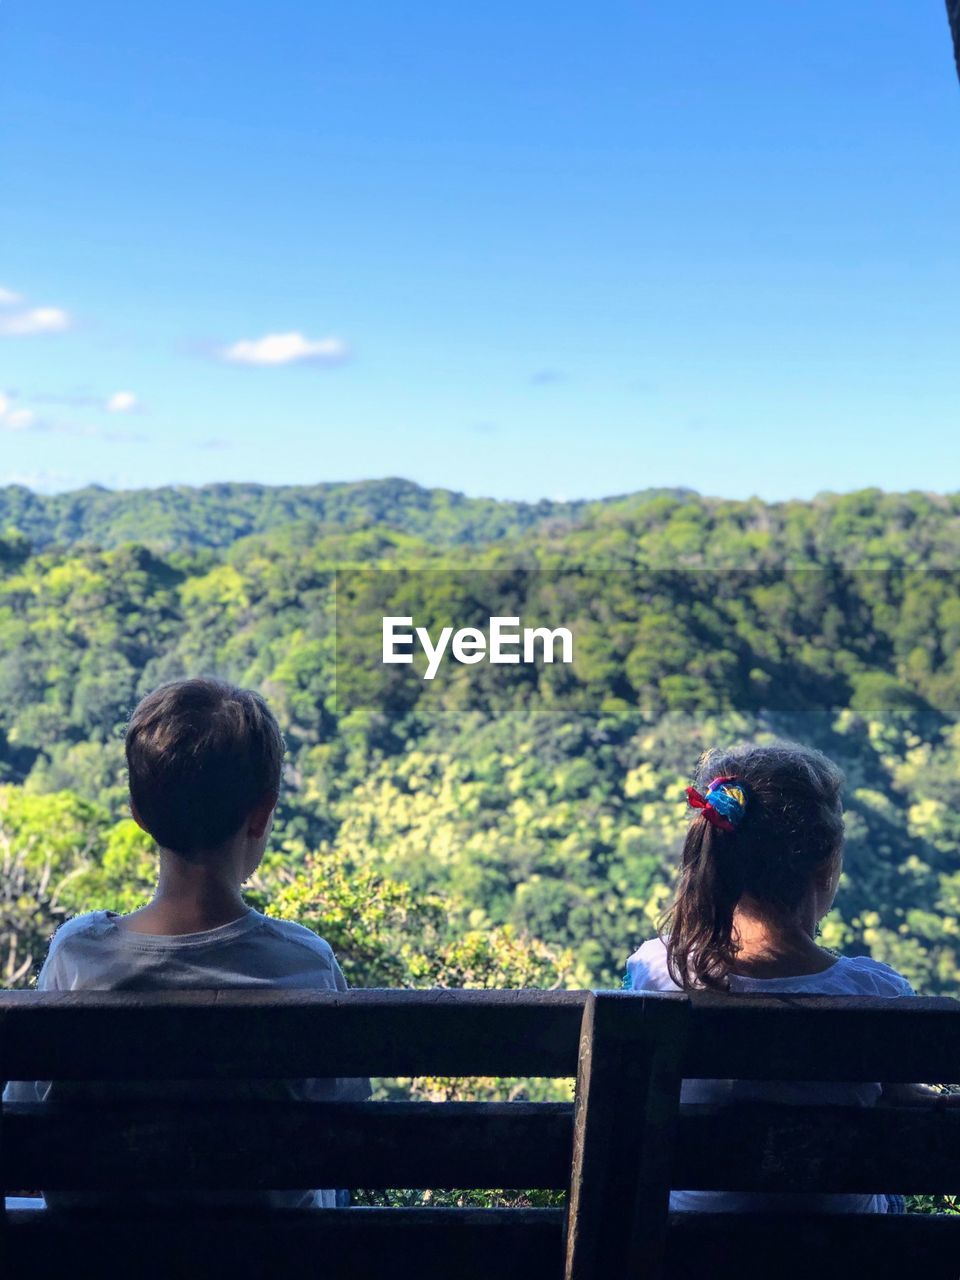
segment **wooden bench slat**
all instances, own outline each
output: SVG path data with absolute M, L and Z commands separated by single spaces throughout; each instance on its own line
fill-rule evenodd
M 169 993 L 84 992 L 68 993 L 0 992 L 0 1078 L 78 1080 L 256 1078 L 442 1075 L 446 1076 L 573 1077 L 576 1073 L 578 1039 L 586 992 L 513 991 L 356 991 L 340 994 L 309 991 L 239 990 Z
M 248 1280 L 274 1280 L 283 1276 L 321 1277 L 325 1280 L 539 1280 L 556 1280 L 561 1270 L 563 1217 L 560 1210 L 346 1209 L 338 1210 L 225 1213 L 209 1209 L 195 1215 L 83 1213 L 11 1212 L 5 1242 L 7 1275 L 35 1280 L 61 1280 L 72 1258 L 110 1275 L 110 1258 L 115 1259 L 127 1280 L 169 1280 L 174 1277 L 236 1276 Z
M 746 1103 L 726 1106 L 683 1106 L 680 1112 L 675 1153 L 673 1181 L 675 1189 L 706 1190 L 711 1189 L 854 1193 L 960 1194 L 960 1110 L 937 1111 L 910 1107 L 787 1107 Z
M 10 1078 L 48 1078 L 54 1071 L 61 1079 L 192 1078 L 323 1075 L 437 1075 L 571 1076 L 576 1073 L 576 1045 L 586 992 L 352 992 L 343 994 L 239 991 L 150 993 L 0 993 L 0 1069 Z M 698 993 L 690 997 L 690 1027 L 682 1067 L 685 1077 L 804 1080 L 960 1080 L 960 1002 L 950 999 L 852 1000 L 848 997 L 727 997 Z M 908 1024 L 890 1036 L 892 1008 L 902 1012 Z M 637 1002 L 635 993 L 603 993 L 605 998 Z M 684 995 L 645 995 L 645 999 L 685 1002 Z
M 924 1280 L 956 1280 L 960 1270 L 960 1215 L 808 1215 L 804 1214 L 760 1215 L 676 1213 L 670 1215 L 664 1280 L 706 1280 L 834 1280 L 901 1280 L 905 1277 L 920 1277 Z
M 349 1187 L 383 1188 L 504 1187 L 565 1189 L 568 1184 L 572 1143 L 572 1107 L 567 1104 L 511 1103 L 314 1103 L 245 1101 L 212 1103 L 18 1104 L 4 1106 L 3 1180 L 7 1194 L 26 1188 L 142 1191 L 147 1189 Z
M 686 1078 L 917 1082 L 960 1082 L 960 1001 L 948 998 L 866 998 L 803 996 L 727 996 L 696 992 L 690 998 L 690 1024 L 682 1068 Z

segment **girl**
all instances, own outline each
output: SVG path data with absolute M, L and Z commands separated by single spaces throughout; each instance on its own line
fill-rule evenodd
M 862 996 L 914 996 L 911 985 L 893 969 L 868 957 L 838 957 L 816 945 L 817 926 L 832 906 L 841 871 L 844 831 L 841 800 L 842 774 L 822 753 L 799 745 L 781 743 L 708 752 L 699 763 L 696 786 L 686 791 L 693 815 L 685 840 L 678 889 L 659 936 L 643 944 L 629 960 L 624 986 L 637 991 L 672 991 L 702 988 L 754 994 L 799 993 Z M 683 1103 L 710 1103 L 747 1100 L 801 1104 L 872 1105 L 881 1097 L 882 1084 L 804 1084 L 698 1080 L 683 1082 Z M 811 1210 L 846 1212 L 902 1212 L 902 1199 L 883 1195 L 805 1195 L 680 1191 L 671 1194 L 671 1209 L 708 1211 Z

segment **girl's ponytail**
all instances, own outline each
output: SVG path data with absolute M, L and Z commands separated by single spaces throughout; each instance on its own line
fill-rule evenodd
M 734 912 L 744 890 L 742 859 L 738 855 L 735 833 L 747 811 L 746 789 L 741 780 L 727 776 L 715 778 L 703 795 L 693 787 L 687 789 L 688 802 L 697 812 L 688 830 L 683 849 L 680 879 L 675 899 L 664 923 L 669 935 L 667 954 L 670 977 L 682 988 L 726 989 L 726 977 L 735 959 Z

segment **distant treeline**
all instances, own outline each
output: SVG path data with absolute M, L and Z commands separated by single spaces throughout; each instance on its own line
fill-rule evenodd
M 18 533 L 34 548 L 87 546 L 108 549 L 133 541 L 160 551 L 227 547 L 242 538 L 301 524 L 322 533 L 380 528 L 414 536 L 435 547 L 478 546 L 498 541 L 506 543 L 511 555 L 527 556 L 526 535 L 532 533 L 556 554 L 571 556 L 571 564 L 589 553 L 592 563 L 654 565 L 661 567 L 716 565 L 752 567 L 756 564 L 945 567 L 960 564 L 960 494 L 887 494 L 873 490 L 779 503 L 704 498 L 689 490 L 651 490 L 595 501 L 523 503 L 470 497 L 444 489 L 427 489 L 401 478 L 372 481 L 273 487 L 239 483 L 120 492 L 97 487 L 45 496 L 20 486 L 0 487 L 0 533 Z

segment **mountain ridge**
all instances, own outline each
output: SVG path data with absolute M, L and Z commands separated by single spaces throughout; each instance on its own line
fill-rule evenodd
M 777 540 L 791 528 L 803 528 L 819 542 L 885 539 L 913 529 L 917 546 L 913 564 L 928 548 L 939 565 L 960 563 L 960 495 L 913 491 L 893 494 L 870 488 L 842 494 L 822 493 L 813 498 L 768 502 L 756 497 L 741 500 L 704 496 L 689 488 L 652 488 L 595 499 L 521 501 L 468 496 L 446 488 L 430 488 L 396 476 L 375 480 L 273 486 L 244 481 L 115 491 L 98 486 L 44 496 L 18 484 L 0 488 L 0 535 L 20 534 L 33 550 L 87 546 L 110 550 L 133 541 L 165 553 L 179 549 L 226 549 L 241 539 L 299 524 L 313 524 L 350 532 L 379 527 L 413 535 L 436 547 L 475 546 L 520 540 L 525 533 L 569 532 L 611 524 L 642 532 L 671 523 L 721 530 L 728 527 Z

